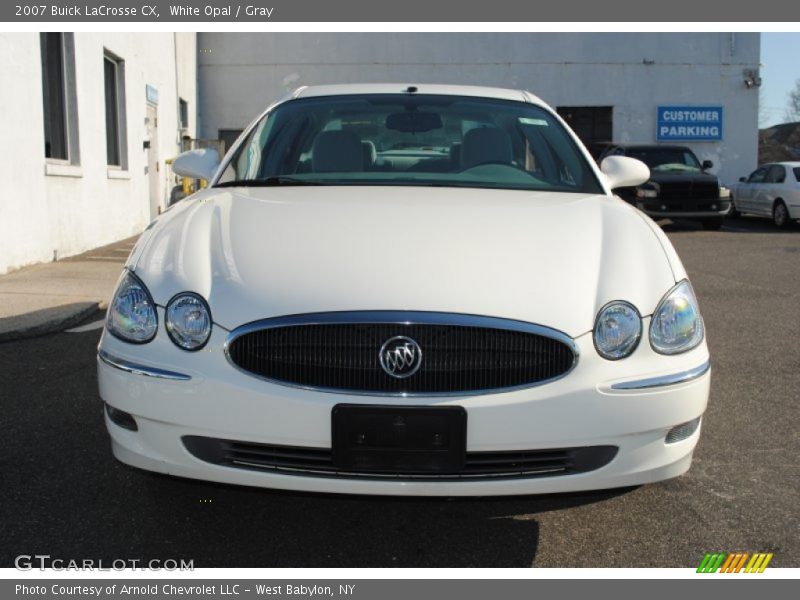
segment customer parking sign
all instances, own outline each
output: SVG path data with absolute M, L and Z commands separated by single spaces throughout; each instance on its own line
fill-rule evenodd
M 723 128 L 723 106 L 658 106 L 657 111 L 657 141 L 721 141 Z

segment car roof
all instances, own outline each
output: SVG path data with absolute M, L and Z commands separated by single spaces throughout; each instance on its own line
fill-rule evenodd
M 767 162 L 759 164 L 755 169 L 760 169 L 778 165 L 787 167 L 792 168 L 800 167 L 800 162 L 796 161 L 774 161 L 772 162 Z
M 368 94 L 391 94 L 408 93 L 409 88 L 416 88 L 415 94 L 450 95 L 509 100 L 544 105 L 543 101 L 534 95 L 526 91 L 502 88 L 477 86 L 415 83 L 338 84 L 309 86 L 299 88 L 293 93 L 293 98 L 302 98 L 328 96 Z

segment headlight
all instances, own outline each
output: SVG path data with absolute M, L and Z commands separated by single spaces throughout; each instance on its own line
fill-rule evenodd
M 106 320 L 106 326 L 109 332 L 123 341 L 134 343 L 146 343 L 153 339 L 157 330 L 157 316 L 154 303 L 146 287 L 133 273 L 127 271 L 119 284 L 110 304 Z
M 719 198 L 723 199 L 726 198 L 730 198 L 731 193 L 729 188 L 722 186 L 720 186 L 719 191 Z
M 661 301 L 653 315 L 650 327 L 650 337 L 651 345 L 656 352 L 669 355 L 685 352 L 699 345 L 704 336 L 704 326 L 693 290 L 688 281 L 684 280 L 669 291 Z
M 171 299 L 166 308 L 166 328 L 169 336 L 176 345 L 185 350 L 192 351 L 201 349 L 207 342 L 210 336 L 212 325 L 211 313 L 204 299 L 196 294 L 185 292 L 177 295 Z
M 659 190 L 660 186 L 653 182 L 649 182 L 639 186 L 636 190 L 636 194 L 637 198 L 657 198 L 659 195 Z
M 593 336 L 596 349 L 601 356 L 609 360 L 617 360 L 629 356 L 636 348 L 640 340 L 642 329 L 642 322 L 638 310 L 627 302 L 615 301 L 604 306 L 599 312 L 595 324 Z

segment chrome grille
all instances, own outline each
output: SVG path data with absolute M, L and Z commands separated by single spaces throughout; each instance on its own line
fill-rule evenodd
M 534 385 L 565 375 L 575 363 L 576 353 L 570 339 L 561 333 L 534 325 L 507 320 L 435 313 L 327 313 L 320 315 L 303 315 L 251 324 L 232 333 L 226 348 L 230 361 L 242 371 L 279 383 L 326 390 L 368 394 L 423 395 L 479 393 Z M 381 366 L 379 355 L 384 342 L 396 336 L 412 338 L 422 350 L 422 364 L 412 376 L 400 379 L 388 375 Z

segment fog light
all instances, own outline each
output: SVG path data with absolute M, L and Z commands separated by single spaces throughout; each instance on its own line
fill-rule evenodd
M 128 413 L 115 408 L 107 404 L 106 405 L 106 411 L 111 421 L 121 427 L 133 431 L 138 431 L 138 426 L 133 416 Z
M 665 438 L 665 444 L 672 444 L 683 440 L 691 436 L 697 429 L 701 420 L 700 416 L 692 421 L 677 425 L 669 430 Z

